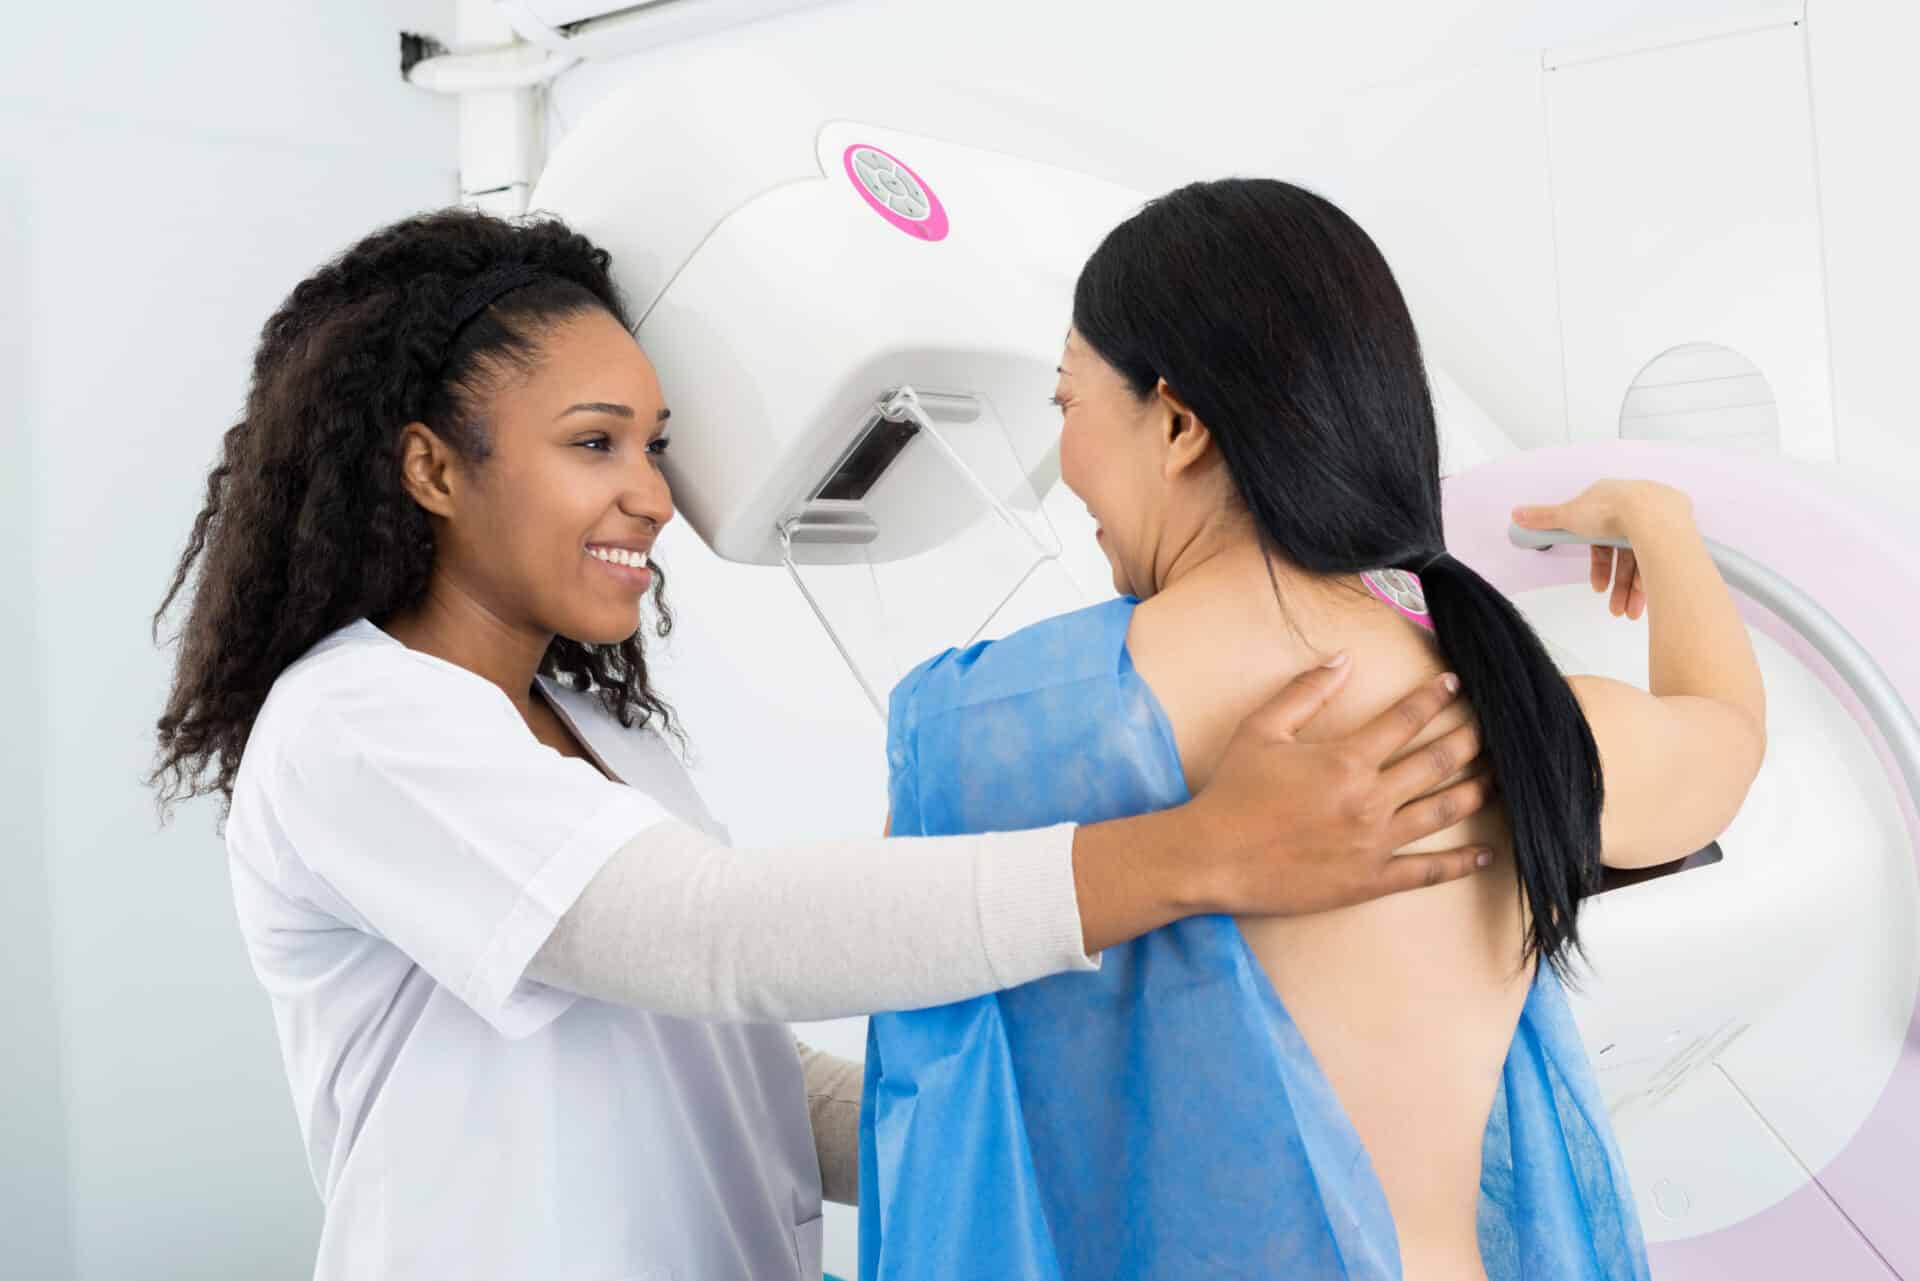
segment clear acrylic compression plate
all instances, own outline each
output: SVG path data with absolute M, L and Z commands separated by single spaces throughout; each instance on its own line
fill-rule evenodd
M 780 525 L 784 564 L 875 707 L 884 717 L 890 689 L 914 666 L 950 646 L 964 646 L 981 636 L 1009 599 L 1044 563 L 1059 557 L 1060 543 L 999 418 L 988 402 L 975 396 L 925 393 L 904 386 L 879 402 L 821 483 Z

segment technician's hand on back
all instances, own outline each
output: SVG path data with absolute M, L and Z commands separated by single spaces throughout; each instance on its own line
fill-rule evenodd
M 462 211 L 413 218 L 375 233 L 301 283 L 264 327 L 244 418 L 228 435 L 166 604 L 194 581 L 158 748 L 162 802 L 217 792 L 231 805 L 226 832 L 240 927 L 273 1011 L 314 1180 L 326 1206 L 317 1277 L 607 1278 L 640 1275 L 818 1277 L 821 1179 L 799 1056 L 779 1021 L 938 1004 L 1090 964 L 1087 955 L 1188 914 L 1307 912 L 1471 873 L 1476 850 L 1393 858 L 1392 850 L 1451 825 L 1484 803 L 1483 783 L 1456 777 L 1478 750 L 1464 714 L 1437 682 L 1349 739 L 1307 746 L 1294 738 L 1345 676 L 1338 667 L 1309 673 L 1246 722 L 1207 789 L 1179 810 L 1093 826 L 919 841 L 911 854 L 880 840 L 777 850 L 730 849 L 660 734 L 672 723 L 648 681 L 638 607 L 660 580 L 647 555 L 674 508 L 658 466 L 668 408 L 595 247 L 556 222 L 512 225 Z M 1403 748 L 1439 714 L 1459 726 L 1403 760 Z M 827 1170 L 829 1190 L 852 1196 L 844 1170 Z
M 1487 803 L 1488 785 L 1483 776 L 1458 777 L 1478 756 L 1478 736 L 1451 675 L 1430 682 L 1348 737 L 1312 743 L 1298 741 L 1297 734 L 1340 688 L 1350 668 L 1344 661 L 1300 675 L 1241 725 L 1208 785 L 1194 800 L 1174 811 L 1079 828 L 1079 857 L 1150 866 L 1149 855 L 1170 859 L 1171 910 L 1146 911 L 1111 901 L 1112 885 L 1082 874 L 1080 894 L 1088 951 L 1096 951 L 1190 914 L 1289 915 L 1316 912 L 1465 876 L 1484 864 L 1489 852 L 1480 847 L 1400 856 L 1394 851 L 1451 826 Z M 1436 716 L 1453 722 L 1450 731 L 1408 756 L 1403 752 Z

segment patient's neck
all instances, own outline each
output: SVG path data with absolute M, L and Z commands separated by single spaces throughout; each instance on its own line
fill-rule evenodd
M 1134 666 L 1156 696 L 1170 723 L 1190 794 L 1204 788 L 1241 719 L 1301 670 L 1331 655 L 1307 637 L 1325 639 L 1336 634 L 1323 624 L 1321 580 L 1264 551 L 1249 526 L 1240 536 L 1196 541 L 1177 559 L 1163 589 L 1131 614 L 1126 641 Z
M 1293 600 L 1324 585 L 1323 576 L 1306 573 L 1262 546 L 1250 518 L 1222 518 L 1183 542 L 1162 578 L 1160 593 L 1191 604 L 1198 600 L 1215 599 L 1245 603 L 1258 618 L 1277 617 L 1279 599 Z
M 1163 543 L 1164 568 L 1159 573 L 1156 594 L 1178 590 L 1185 594 L 1196 586 L 1213 584 L 1223 576 L 1243 572 L 1249 563 L 1259 564 L 1260 545 L 1252 523 L 1248 517 L 1223 514 L 1208 519 L 1187 533 L 1170 539 L 1171 553 Z

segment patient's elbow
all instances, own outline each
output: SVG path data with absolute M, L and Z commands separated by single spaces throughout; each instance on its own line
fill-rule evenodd
M 1757 709 L 1741 711 L 1738 716 L 1739 730 L 1736 736 L 1735 756 L 1742 768 L 1743 795 L 1757 776 L 1764 762 L 1768 740 L 1765 709 L 1763 702 Z
M 1767 737 L 1763 715 L 1755 715 L 1734 703 L 1719 703 L 1709 736 L 1698 744 L 1708 752 L 1699 762 L 1703 767 L 1698 776 L 1706 806 L 1699 816 L 1711 819 L 1712 832 L 1689 831 L 1687 853 L 1723 833 L 1745 805 L 1765 760 Z
M 1719 772 L 1724 790 L 1724 809 L 1720 830 L 1724 829 L 1745 804 L 1764 762 L 1767 744 L 1767 736 L 1763 717 L 1752 716 L 1739 709 L 1732 709 L 1717 746 L 1721 764 Z

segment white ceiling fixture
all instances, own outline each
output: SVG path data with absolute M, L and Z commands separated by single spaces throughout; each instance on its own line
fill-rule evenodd
M 583 58 L 620 56 L 675 41 L 684 40 L 789 11 L 818 6 L 827 0 L 627 0 L 495 0 L 499 12 L 522 39 L 545 48 Z
M 584 58 L 611 59 L 675 41 L 687 40 L 778 14 L 824 4 L 825 0 L 580 0 L 455 0 L 455 35 L 452 50 L 428 36 L 402 33 L 402 73 L 420 88 L 457 97 L 460 105 L 460 200 L 465 204 L 506 218 L 521 214 L 543 163 L 546 146 L 546 85 Z

